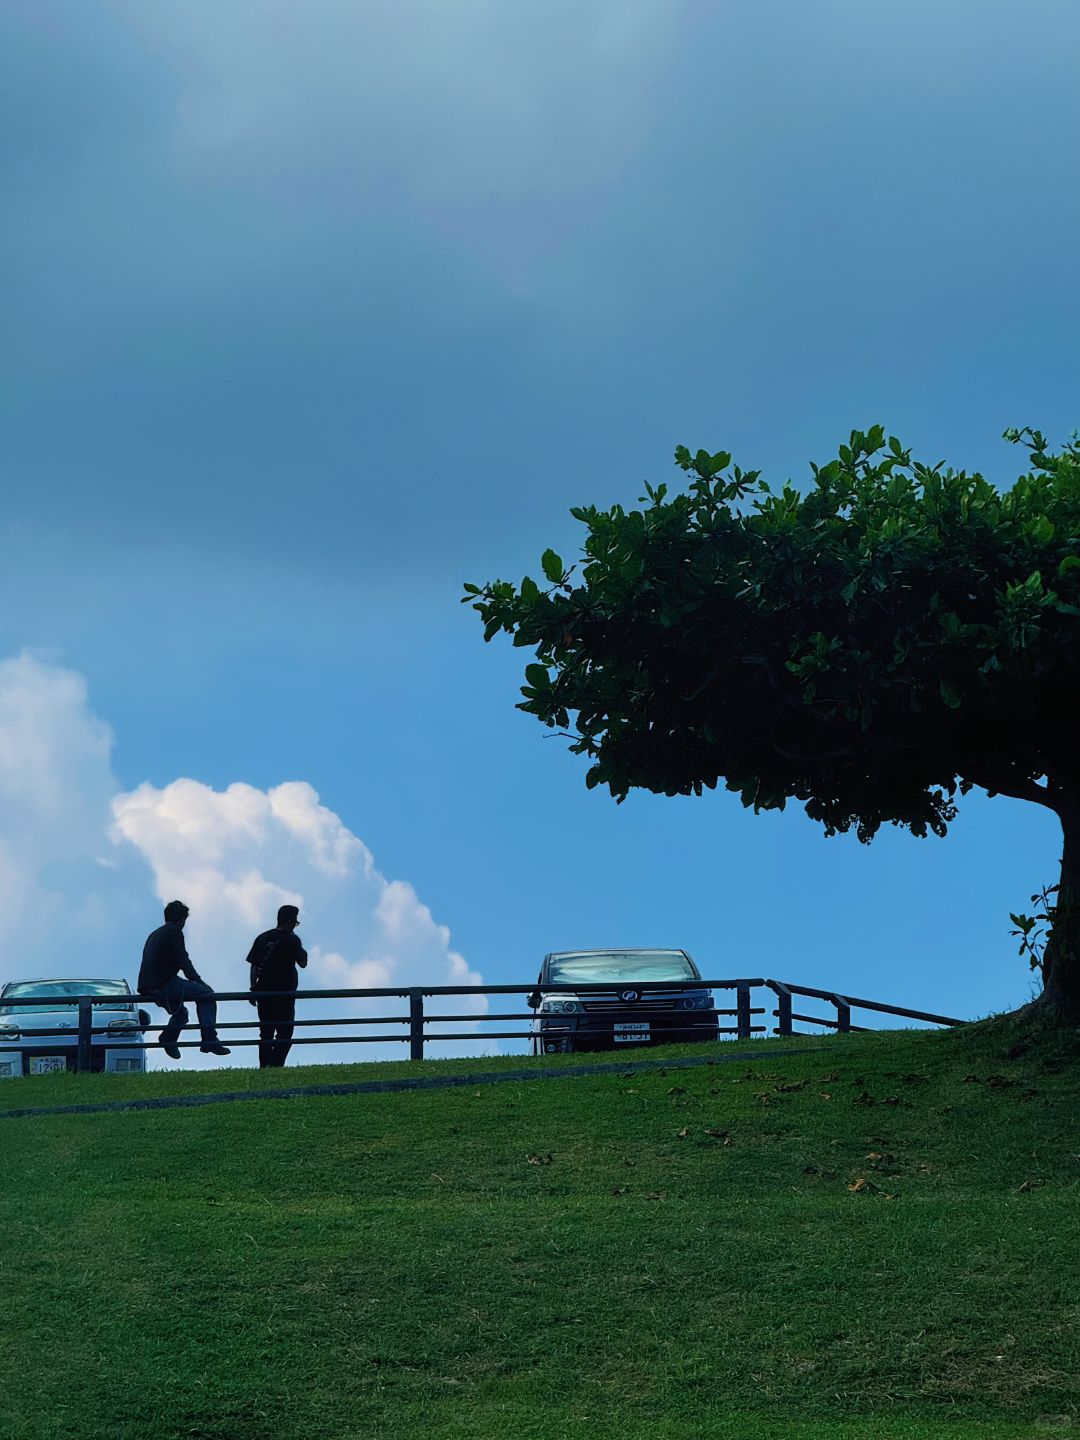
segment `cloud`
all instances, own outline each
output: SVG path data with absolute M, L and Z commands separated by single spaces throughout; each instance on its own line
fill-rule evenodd
M 482 983 L 409 882 L 382 876 L 369 849 L 304 781 L 292 781 L 264 790 L 238 782 L 218 791 L 190 777 L 122 792 L 111 769 L 112 733 L 90 706 L 84 677 L 43 657 L 25 654 L 0 662 L 0 981 L 34 975 L 124 975 L 134 983 L 143 938 L 159 921 L 161 902 L 180 897 L 192 908 L 187 930 L 189 950 L 200 974 L 219 991 L 247 988 L 246 955 L 254 935 L 272 926 L 280 904 L 298 904 L 311 960 L 303 986 L 327 989 Z M 402 1014 L 404 1001 L 381 998 L 367 1002 L 327 1001 L 299 1007 L 301 1017 Z M 295 1054 L 313 1062 L 405 1054 L 403 1045 L 304 1047 Z M 469 1030 L 488 1007 L 482 997 L 445 997 L 439 1010 L 462 1015 Z M 444 1054 L 478 1053 L 494 1048 L 478 1038 L 466 1045 L 441 1047 Z M 251 1008 L 234 1004 L 222 1020 L 250 1019 Z M 237 1048 L 234 1063 L 255 1063 L 254 1049 Z M 384 1026 L 363 1026 L 361 1034 L 384 1030 Z
M 90 709 L 84 678 L 30 653 L 0 661 L 0 968 L 34 974 L 47 963 L 69 967 L 87 935 L 100 928 L 100 899 L 93 900 L 101 880 L 100 860 L 110 849 L 107 838 L 111 799 L 117 788 L 110 761 L 112 734 Z
M 254 934 L 271 926 L 278 906 L 293 903 L 301 908 L 301 933 L 312 941 L 305 987 L 323 989 L 483 983 L 451 945 L 449 928 L 437 922 L 407 881 L 386 879 L 376 868 L 370 851 L 305 782 L 290 782 L 265 791 L 238 782 L 219 792 L 197 781 L 182 779 L 160 789 L 148 784 L 113 799 L 113 839 L 133 846 L 150 866 L 159 900 L 181 899 L 192 908 L 186 931 L 189 951 L 202 976 L 218 990 L 246 989 L 247 972 L 244 960 Z M 329 1000 L 299 1011 L 304 1016 L 404 1013 L 402 1000 L 380 999 L 362 1002 Z M 468 997 L 444 997 L 439 1009 L 467 1015 L 482 1014 L 487 1007 Z M 334 1058 L 359 1058 L 360 1051 L 339 1046 Z M 404 1054 L 401 1045 L 373 1053 Z M 330 1058 L 321 1046 L 312 1060 Z M 363 1046 L 363 1058 L 370 1058 L 374 1047 Z M 477 1041 L 468 1053 L 487 1048 Z M 443 1053 L 464 1053 L 459 1045 Z

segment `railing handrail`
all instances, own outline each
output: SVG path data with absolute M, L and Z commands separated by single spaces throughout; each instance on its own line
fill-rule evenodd
M 851 1008 L 861 1008 L 944 1025 L 953 1026 L 968 1023 L 963 1020 L 908 1008 L 844 995 L 838 992 L 800 986 L 792 983 L 768 979 L 763 983 L 779 995 L 785 993 L 823 999 L 835 1004 L 839 1003 Z
M 206 998 L 228 1003 L 280 998 L 293 1000 L 398 998 L 408 1000 L 402 1014 L 304 1019 L 293 1023 L 303 1027 L 387 1025 L 403 1028 L 399 1033 L 293 1036 L 290 1044 L 363 1043 L 408 1043 L 410 1059 L 422 1060 L 428 1042 L 475 1039 L 534 1039 L 535 1030 L 479 1030 L 484 1022 L 528 1021 L 531 1028 L 537 1017 L 538 1005 L 528 1005 L 531 1013 L 467 1011 L 460 1014 L 424 1014 L 426 997 L 522 995 L 541 990 L 547 995 L 610 994 L 614 988 L 634 989 L 644 997 L 650 991 L 669 989 L 675 981 L 665 980 L 569 982 L 487 985 L 434 985 L 269 991 L 208 991 Z M 735 1009 L 714 1007 L 710 1035 L 733 1034 L 744 1040 L 769 1028 L 753 1024 L 752 1016 L 768 1014 L 764 1008 L 751 1005 L 755 988 L 770 988 L 778 998 L 776 1034 L 806 1034 L 793 1028 L 793 1020 L 846 1033 L 868 1028 L 852 1025 L 851 1010 L 860 1008 L 950 1027 L 967 1023 L 955 1018 L 760 977 L 714 979 L 702 977 L 687 987 L 711 991 L 736 990 Z M 43 1025 L 21 1025 L 17 1011 L 38 1005 L 43 1011 L 78 1012 L 76 1070 L 90 1070 L 94 1051 L 114 1049 L 146 1050 L 160 1043 L 126 1038 L 116 1024 L 95 1023 L 95 1008 L 111 1006 L 134 1010 L 143 1002 L 162 1008 L 156 996 L 130 992 L 123 994 L 72 994 L 59 997 L 37 996 L 3 997 L 0 1002 L 8 1012 L 0 1024 L 27 1037 L 70 1036 L 75 1024 L 58 1025 L 51 1014 Z M 835 1007 L 835 1019 L 794 1012 L 793 997 L 806 996 L 822 1000 Z M 257 1028 L 262 1020 L 254 1016 L 238 1022 L 221 1021 L 221 1028 L 231 1031 Z M 677 1012 L 686 1021 L 677 1028 L 686 1032 L 705 1027 L 689 1010 Z M 174 1028 L 138 1021 L 142 1034 Z M 262 1041 L 229 1035 L 233 1045 L 254 1046 Z M 450 1033 L 429 1027 L 449 1024 L 474 1028 Z M 721 1015 L 738 1017 L 734 1027 L 717 1024 Z M 561 1016 L 551 1013 L 544 1018 L 559 1028 Z M 200 1027 L 190 1022 L 175 1032 L 194 1031 Z M 575 1027 L 563 1023 L 558 1033 L 564 1036 Z M 199 1041 L 177 1042 L 192 1049 Z
M 249 991 L 213 992 L 205 998 L 220 1001 L 234 1001 L 302 996 L 309 999 L 403 997 L 415 995 L 432 996 L 466 994 L 527 994 L 541 987 L 545 993 L 603 993 L 619 987 L 643 990 L 664 989 L 681 982 L 669 979 L 653 981 L 567 983 L 545 982 L 540 987 L 536 981 L 521 985 L 372 987 L 339 989 L 303 989 L 284 991 Z M 35 1004 L 59 1008 L 77 1008 L 80 1003 L 95 1005 L 133 1005 L 141 1001 L 156 1003 L 154 994 L 131 992 L 126 995 L 67 995 L 53 999 L 46 997 L 1 997 L 0 1006 L 29 1006 Z M 721 989 L 762 986 L 768 983 L 764 978 L 714 979 L 693 980 L 692 988 Z

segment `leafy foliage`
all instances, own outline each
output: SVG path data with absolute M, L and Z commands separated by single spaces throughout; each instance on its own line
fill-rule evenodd
M 1009 934 L 1020 939 L 1018 954 L 1022 957 L 1027 955 L 1031 969 L 1041 971 L 1044 965 L 1047 944 L 1056 919 L 1057 907 L 1050 897 L 1060 891 L 1060 885 L 1052 885 L 1031 896 L 1032 904 L 1038 902 L 1041 906 L 1039 913 L 1032 915 L 1010 913 L 1010 918 L 1016 927 Z
M 925 465 L 879 426 L 852 435 L 803 492 L 789 482 L 775 494 L 757 471 L 743 471 L 726 452 L 675 450 L 675 460 L 690 482 L 680 494 L 647 485 L 641 509 L 578 507 L 571 512 L 586 529 L 581 562 L 568 569 L 551 549 L 543 554 L 544 589 L 530 578 L 464 587 L 490 638 L 503 631 L 534 652 L 519 708 L 569 736 L 571 750 L 590 757 L 587 786 L 606 785 L 620 802 L 634 786 L 669 795 L 698 793 L 722 780 L 755 810 L 781 808 L 793 798 L 830 833 L 852 829 L 867 842 L 885 822 L 943 835 L 956 812 L 955 798 L 975 785 L 1060 808 L 1080 795 L 1080 764 L 1074 738 L 1080 686 L 1080 448 L 1077 436 L 1057 455 L 1036 430 L 1006 430 L 1005 439 L 1027 445 L 1030 469 L 1004 493 L 978 474 Z

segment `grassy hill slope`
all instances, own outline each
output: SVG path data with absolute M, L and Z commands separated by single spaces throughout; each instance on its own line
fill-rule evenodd
M 944 1034 L 905 1032 L 788 1042 L 782 1058 L 464 1089 L 215 1105 L 167 1111 L 0 1119 L 0 1434 L 13 1440 L 196 1438 L 203 1440 L 394 1440 L 407 1436 L 614 1440 L 715 1436 L 743 1440 L 988 1440 L 1080 1432 L 1080 1167 L 1076 1058 L 1054 1050 L 1005 1059 L 1002 1037 L 977 1030 Z M 266 1075 L 169 1075 L 149 1077 L 51 1076 L 0 1084 L 0 1108 L 268 1084 Z M 519 1060 L 287 1070 L 270 1083 L 288 1084 L 521 1066 Z M 738 1047 L 753 1057 L 773 1041 Z

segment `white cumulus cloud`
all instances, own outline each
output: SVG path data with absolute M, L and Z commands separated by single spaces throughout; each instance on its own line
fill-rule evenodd
M 254 935 L 273 925 L 280 904 L 297 904 L 310 960 L 302 988 L 330 989 L 482 984 L 482 979 L 453 948 L 450 935 L 406 880 L 383 877 L 368 848 L 304 781 L 290 781 L 266 790 L 238 782 L 218 791 L 190 777 L 122 792 L 111 770 L 112 732 L 90 707 L 85 678 L 43 657 L 26 654 L 0 662 L 0 981 L 39 975 L 122 975 L 135 983 L 143 937 L 160 922 L 161 903 L 180 897 L 191 909 L 186 941 L 197 969 L 217 991 L 247 988 L 246 956 Z M 402 1014 L 404 1001 L 389 999 L 313 1001 L 297 1008 L 299 1017 Z M 293 1063 L 406 1055 L 404 1045 L 297 1046 Z M 471 1031 L 487 1007 L 483 997 L 443 997 L 438 1010 L 464 1016 L 460 1027 Z M 479 1053 L 494 1047 L 477 1036 L 442 1053 Z M 250 1006 L 223 1006 L 222 1021 L 255 1018 Z M 234 1063 L 255 1063 L 255 1050 L 238 1046 Z M 356 1033 L 375 1034 L 386 1026 L 356 1026 Z

